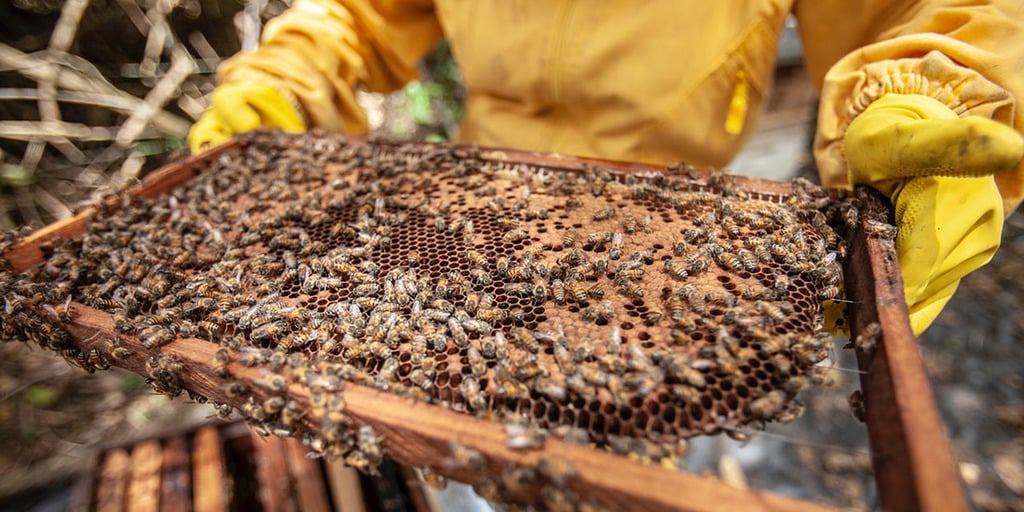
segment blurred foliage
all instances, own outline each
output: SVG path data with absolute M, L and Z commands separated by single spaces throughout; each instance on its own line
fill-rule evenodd
M 383 102 L 383 124 L 376 132 L 385 136 L 431 142 L 441 142 L 454 140 L 462 114 L 465 94 L 460 68 L 451 53 L 447 41 L 443 41 L 425 56 L 420 66 L 421 79 L 408 83 L 394 100 Z
M 47 407 L 55 403 L 59 397 L 56 391 L 51 387 L 43 385 L 32 385 L 25 389 L 24 394 L 26 400 L 33 406 L 41 408 Z

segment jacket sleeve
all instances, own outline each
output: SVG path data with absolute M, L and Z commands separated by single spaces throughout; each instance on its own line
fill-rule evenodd
M 248 80 L 260 81 L 278 87 L 306 118 L 308 125 L 338 132 L 365 133 L 367 129 L 366 116 L 356 102 L 355 90 L 362 87 L 375 92 L 393 91 L 416 77 L 416 65 L 420 58 L 440 40 L 442 34 L 431 0 L 296 0 L 293 6 L 267 23 L 258 49 L 232 57 L 218 68 L 218 77 L 221 83 Z
M 1024 131 L 1024 113 L 1016 104 L 1024 95 L 1024 46 L 1020 43 L 1024 28 L 1024 3 L 1018 0 L 901 2 L 873 0 L 854 2 L 843 0 L 799 1 L 796 10 L 804 43 L 807 66 L 811 77 L 821 89 L 821 100 L 814 149 L 823 182 L 828 186 L 849 187 L 845 161 L 841 149 L 842 138 L 849 123 L 872 102 L 887 93 L 923 94 L 941 101 L 960 116 L 979 115 L 1011 125 L 1019 132 Z M 996 177 L 1008 216 L 1024 197 L 1024 163 Z

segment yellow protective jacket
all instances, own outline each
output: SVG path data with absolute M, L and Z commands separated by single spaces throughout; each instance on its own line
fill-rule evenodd
M 267 23 L 259 50 L 234 57 L 219 68 L 220 82 L 254 79 L 275 84 L 299 107 L 310 124 L 334 131 L 365 133 L 367 120 L 355 101 L 354 90 L 393 91 L 416 77 L 416 62 L 444 36 L 461 67 L 468 94 L 459 142 L 664 164 L 681 160 L 700 165 L 726 165 L 756 128 L 761 104 L 771 86 L 777 42 L 787 14 L 794 12 L 799 20 L 809 74 L 822 93 L 815 152 L 825 185 L 849 185 L 840 146 L 846 125 L 870 103 L 886 92 L 917 93 L 937 98 L 959 114 L 990 117 L 1024 131 L 1024 114 L 1015 104 L 1024 94 L 1024 2 L 1017 1 L 752 0 L 741 2 L 654 0 L 639 2 L 614 0 L 296 0 L 291 9 Z M 1009 214 L 1024 195 L 1024 164 L 996 177 Z

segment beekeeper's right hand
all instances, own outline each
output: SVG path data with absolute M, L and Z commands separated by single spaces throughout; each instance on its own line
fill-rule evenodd
M 261 127 L 278 128 L 292 132 L 300 132 L 305 130 L 306 126 L 300 114 L 277 88 L 264 83 L 249 81 L 223 83 L 213 92 L 210 107 L 189 131 L 188 140 L 192 153 L 196 154 L 227 141 L 232 135 L 247 132 Z

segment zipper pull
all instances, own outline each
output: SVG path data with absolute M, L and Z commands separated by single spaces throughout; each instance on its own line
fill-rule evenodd
M 742 132 L 745 122 L 748 106 L 748 83 L 746 73 L 742 69 L 736 72 L 737 83 L 734 88 L 725 123 L 724 128 L 726 132 L 733 135 L 737 135 Z

